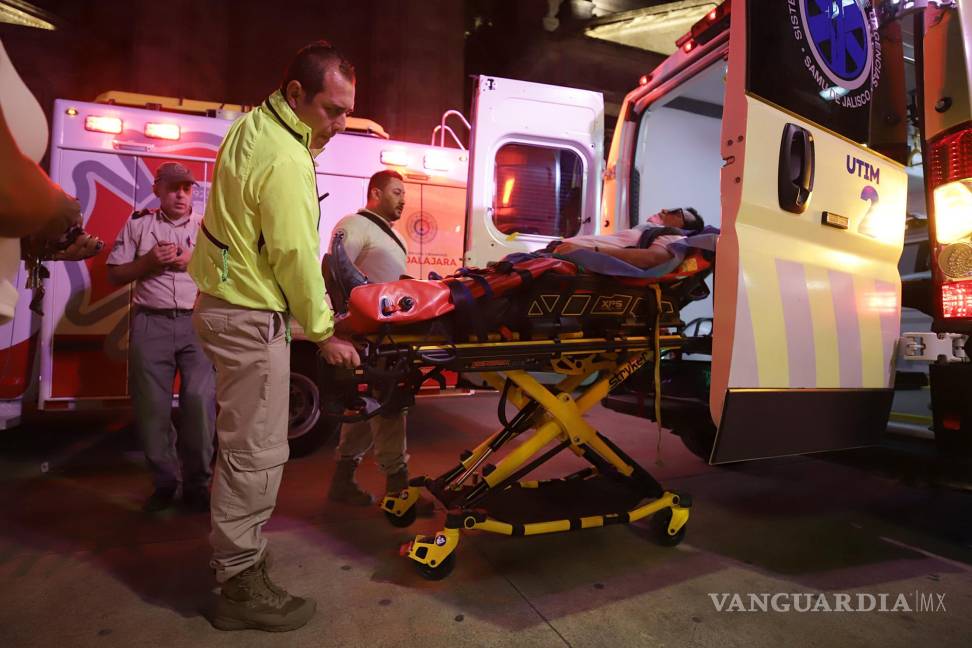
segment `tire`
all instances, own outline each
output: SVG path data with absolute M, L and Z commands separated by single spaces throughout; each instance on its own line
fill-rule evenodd
M 292 354 L 290 385 L 290 402 L 288 424 L 288 438 L 291 457 L 307 456 L 315 451 L 340 429 L 340 422 L 336 422 L 322 415 L 320 389 L 316 380 L 316 348 L 314 354 L 308 357 L 297 357 L 296 353 Z M 294 350 L 301 350 L 298 343 Z
M 434 581 L 442 580 L 451 574 L 454 569 L 456 561 L 455 553 L 454 552 L 442 561 L 440 565 L 433 567 L 419 563 L 415 563 L 415 566 L 420 575 L 427 580 Z
M 671 509 L 667 508 L 659 511 L 652 516 L 649 521 L 649 525 L 650 531 L 655 542 L 661 546 L 670 547 L 678 545 L 685 538 L 687 527 L 687 523 L 683 525 L 675 535 L 668 534 L 668 527 L 672 517 L 672 513 Z
M 392 526 L 399 528 L 405 528 L 413 524 L 417 516 L 417 504 L 415 504 L 406 511 L 406 513 L 401 516 L 397 516 L 387 511 L 383 512 L 386 518 Z
M 679 425 L 673 432 L 680 437 L 684 445 L 695 455 L 708 464 L 715 440 L 716 426 L 706 417 L 696 417 L 692 422 Z

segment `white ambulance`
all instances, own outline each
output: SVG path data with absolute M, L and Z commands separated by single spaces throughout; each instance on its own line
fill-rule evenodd
M 104 252 L 82 263 L 50 263 L 42 318 L 28 309 L 31 298 L 22 266 L 18 282 L 22 292 L 14 320 L 0 327 L 0 428 L 16 425 L 25 406 L 45 410 L 69 410 L 127 405 L 127 341 L 130 286 L 120 288 L 108 283 L 105 261 L 112 242 L 133 211 L 159 204 L 151 189 L 154 172 L 164 162 L 176 160 L 188 167 L 199 182 L 192 208 L 203 214 L 217 150 L 232 121 L 247 108 L 113 92 L 92 103 L 64 100 L 55 101 L 50 154 L 50 177 L 80 201 L 86 230 L 108 242 Z M 316 164 L 323 216 L 319 227 L 324 247 L 337 220 L 365 205 L 367 181 L 375 171 L 394 167 L 406 177 L 407 205 L 400 227 L 409 244 L 408 273 L 425 277 L 431 271 L 449 273 L 462 264 L 467 152 L 459 148 L 394 141 L 373 121 L 351 118 L 347 132 L 334 137 Z M 316 390 L 308 390 L 307 379 L 296 375 L 291 425 L 295 437 L 305 437 L 317 428 Z M 444 123 L 440 143 L 451 129 Z

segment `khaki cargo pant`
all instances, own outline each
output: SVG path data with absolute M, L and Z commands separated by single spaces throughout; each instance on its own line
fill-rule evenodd
M 266 550 L 267 542 L 261 530 L 273 512 L 285 462 L 289 458 L 288 430 L 290 351 L 285 338 L 286 318 L 280 313 L 242 308 L 201 292 L 193 316 L 193 323 L 205 352 L 216 368 L 216 397 L 219 408 L 217 423 L 218 450 L 212 493 L 210 539 L 214 552 L 211 564 L 220 584 L 258 562 Z
M 360 461 L 363 456 L 370 448 L 374 447 L 374 458 L 381 471 L 387 475 L 398 472 L 407 466 L 408 457 L 406 453 L 406 409 L 386 417 L 379 415 L 367 420 L 354 423 L 346 423 L 341 427 L 340 439 L 337 449 L 338 459 L 356 459 Z

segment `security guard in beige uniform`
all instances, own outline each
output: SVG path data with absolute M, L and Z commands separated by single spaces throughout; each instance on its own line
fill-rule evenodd
M 184 504 L 194 511 L 208 512 L 215 430 L 215 381 L 213 365 L 205 356 L 192 326 L 191 316 L 198 289 L 185 270 L 195 247 L 200 218 L 192 213 L 192 194 L 196 181 L 185 166 L 171 161 L 160 165 L 152 189 L 160 201 L 160 208 L 136 212 L 122 229 L 107 259 L 109 280 L 117 286 L 135 282 L 132 298 L 129 345 L 129 388 L 135 410 L 135 422 L 153 478 L 155 490 L 143 507 L 150 513 L 172 506 L 181 479 Z M 179 404 L 179 428 L 177 436 L 172 424 L 171 409 L 174 379 L 177 371 L 180 377 Z
M 391 226 L 401 218 L 405 203 L 405 189 L 402 176 L 395 171 L 385 170 L 372 175 L 368 185 L 366 206 L 358 212 L 344 217 L 335 226 L 335 240 L 341 240 L 349 259 L 375 283 L 398 280 L 406 270 L 407 254 L 404 240 Z M 338 463 L 328 496 L 330 500 L 364 507 L 373 503 L 372 497 L 360 489 L 354 479 L 354 473 L 364 454 L 374 445 L 375 460 L 386 477 L 386 494 L 397 494 L 406 488 L 408 480 L 406 446 L 406 411 L 402 410 L 386 416 L 377 416 L 365 421 L 343 425 L 337 451 Z
M 288 429 L 290 359 L 289 318 L 294 317 L 328 363 L 351 368 L 360 364 L 353 344 L 333 336 L 333 319 L 327 304 L 320 267 L 318 226 L 320 211 L 313 156 L 337 133 L 344 129 L 346 116 L 354 108 L 354 68 L 328 43 L 321 41 L 302 48 L 288 67 L 279 90 L 232 125 L 219 150 L 198 249 L 188 268 L 201 293 L 192 319 L 206 352 L 216 366 L 219 446 L 212 493 L 212 563 L 222 590 L 209 616 L 213 626 L 225 630 L 252 628 L 285 632 L 305 625 L 315 612 L 315 601 L 290 595 L 271 581 L 267 573 L 267 542 L 261 531 L 274 509 L 285 462 L 289 458 Z

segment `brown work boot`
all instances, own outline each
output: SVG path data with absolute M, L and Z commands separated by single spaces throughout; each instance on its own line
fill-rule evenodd
M 316 603 L 312 600 L 293 596 L 273 583 L 267 573 L 267 562 L 266 558 L 223 583 L 221 591 L 211 615 L 210 622 L 216 628 L 222 630 L 233 630 L 254 629 L 272 632 L 283 632 L 297 629 L 305 625 L 315 613 Z
M 328 500 L 356 506 L 371 506 L 374 502 L 372 496 L 359 488 L 353 477 L 358 464 L 356 459 L 346 459 L 342 458 L 338 462 L 328 495 Z
M 408 486 L 409 477 L 407 467 L 403 467 L 395 472 L 386 475 L 386 495 L 391 496 L 399 496 Z

